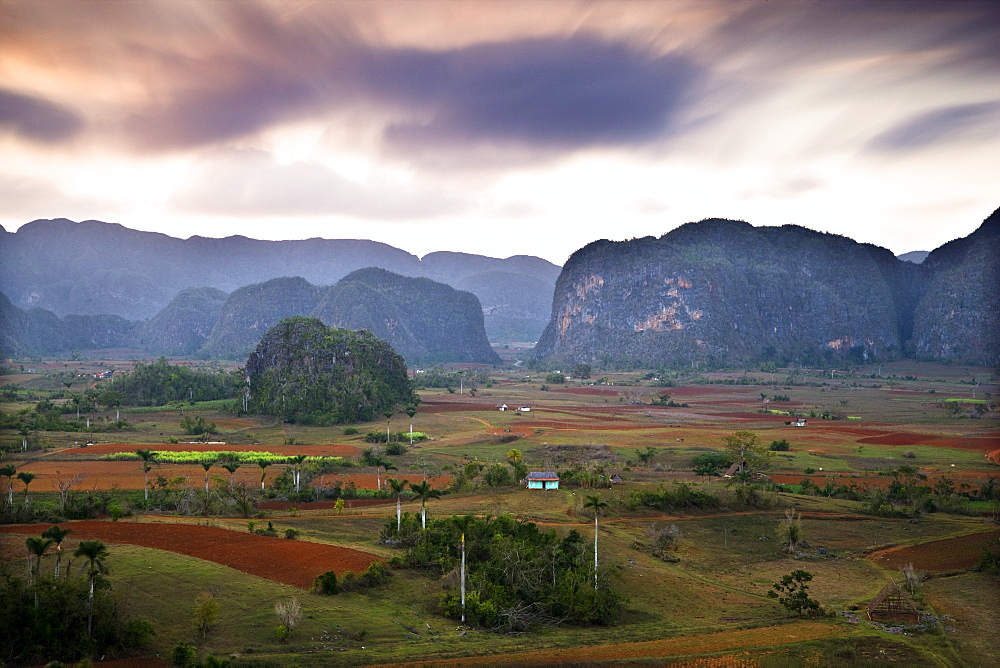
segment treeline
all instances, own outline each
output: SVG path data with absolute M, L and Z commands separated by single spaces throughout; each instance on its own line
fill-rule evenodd
M 219 370 L 211 371 L 196 369 L 187 366 L 170 364 L 166 358 L 162 357 L 152 363 L 137 362 L 132 371 L 114 380 L 114 390 L 121 394 L 125 406 L 158 406 L 177 401 L 193 402 L 236 398 L 240 396 L 245 385 L 244 375 L 238 370 L 231 371 Z
M 504 515 L 493 518 L 466 516 L 429 521 L 425 531 L 421 531 L 419 517 L 405 514 L 398 532 L 395 518 L 387 522 L 381 533 L 382 539 L 408 550 L 400 560 L 404 566 L 456 577 L 461 560 L 463 534 L 466 559 L 466 623 L 476 627 L 502 632 L 524 631 L 534 627 L 563 624 L 610 624 L 621 614 L 625 600 L 604 569 L 598 570 L 596 587 L 592 552 L 588 552 L 588 541 L 574 529 L 561 539 L 554 530 L 540 531 L 536 524 Z M 449 618 L 460 619 L 462 614 L 461 597 L 454 585 L 440 597 L 440 608 Z

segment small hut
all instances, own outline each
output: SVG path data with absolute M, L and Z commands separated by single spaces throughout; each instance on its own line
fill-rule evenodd
M 895 622 L 904 621 L 915 623 L 919 623 L 919 612 L 909 596 L 894 582 L 889 582 L 869 604 L 867 608 L 867 614 L 870 621 L 891 621 Z

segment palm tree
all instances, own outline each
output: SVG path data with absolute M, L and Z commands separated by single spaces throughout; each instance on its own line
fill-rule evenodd
M 233 479 L 235 472 L 241 465 L 239 461 L 231 461 L 231 462 L 222 463 L 222 467 L 229 472 L 229 483 L 231 487 L 233 483 Z
M 58 525 L 54 525 L 41 534 L 43 537 L 52 539 L 56 547 L 56 554 L 55 577 L 57 580 L 60 576 L 61 558 L 61 545 L 64 541 L 66 537 L 71 531 L 70 529 L 63 529 Z
M 24 505 L 27 506 L 28 504 L 28 486 L 36 476 L 35 474 L 28 472 L 19 472 L 16 477 L 23 482 L 24 486 Z
M 97 539 L 90 541 L 81 541 L 74 553 L 74 557 L 82 557 L 88 561 L 81 569 L 88 568 L 89 591 L 88 608 L 88 637 L 92 637 L 93 607 L 94 594 L 96 577 L 98 573 L 108 573 L 103 561 L 109 554 L 105 544 Z
M 0 476 L 8 477 L 8 505 L 13 507 L 13 489 L 12 480 L 16 473 L 16 466 L 12 464 L 8 464 L 0 467 Z
M 299 454 L 289 458 L 289 460 L 292 465 L 293 478 L 296 493 L 300 491 L 301 469 L 303 464 L 308 456 Z
M 144 500 L 148 502 L 148 493 L 149 489 L 148 476 L 149 471 L 156 462 L 154 455 L 156 453 L 150 449 L 139 449 L 135 451 L 142 462 L 141 467 L 144 474 Z
M 466 598 L 466 564 L 465 535 L 470 525 L 475 518 L 471 515 L 453 516 L 452 521 L 459 530 L 461 538 L 461 567 L 460 571 L 461 595 L 461 605 L 462 609 L 461 618 L 462 623 L 465 623 Z
M 387 420 L 387 440 L 386 444 L 388 445 L 390 438 L 390 424 L 391 418 L 395 411 L 389 410 L 384 410 L 383 413 Z
M 261 490 L 264 491 L 265 487 L 265 479 L 266 473 L 265 469 L 273 463 L 269 460 L 264 459 L 258 460 L 258 464 L 261 469 Z
M 392 491 L 397 497 L 397 536 L 401 530 L 401 495 L 405 490 L 409 480 L 400 481 L 394 478 L 388 478 L 386 482 L 390 487 Z
M 598 583 L 598 517 L 602 510 L 608 507 L 608 503 L 600 500 L 599 495 L 587 495 L 584 505 L 584 509 L 593 509 L 595 517 L 594 550 L 594 561 L 595 571 L 594 575 L 595 581 L 595 589 L 597 589 Z
M 31 536 L 26 539 L 25 544 L 30 554 L 36 557 L 35 563 L 30 573 L 33 579 L 38 577 L 40 569 L 40 560 L 49 547 L 53 544 L 53 540 L 42 536 Z M 37 604 L 37 594 L 36 596 L 36 606 Z
M 441 491 L 432 489 L 430 483 L 424 481 L 418 484 L 409 483 L 410 488 L 421 501 L 421 521 L 422 529 L 426 530 L 426 501 L 432 498 L 438 498 L 442 495 Z
M 405 411 L 410 419 L 410 429 L 409 433 L 410 437 L 410 445 L 413 446 L 413 418 L 417 411 L 417 406 L 411 405 L 406 407 Z
M 376 460 L 378 489 L 381 490 L 382 486 L 381 485 L 380 471 L 384 468 L 387 474 L 391 470 L 398 470 L 398 467 L 389 461 L 381 457 Z
M 205 472 L 204 477 L 205 488 L 205 492 L 208 493 L 209 491 L 209 469 L 216 463 L 215 460 L 204 460 L 199 462 L 203 468 Z

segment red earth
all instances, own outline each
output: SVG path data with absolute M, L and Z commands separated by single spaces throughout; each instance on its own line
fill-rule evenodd
M 172 523 L 113 522 L 85 520 L 60 523 L 63 528 L 72 530 L 73 541 L 96 539 L 109 543 L 123 543 L 173 552 L 214 562 L 247 573 L 304 589 L 310 589 L 315 576 L 333 569 L 339 576 L 346 572 L 360 572 L 379 559 L 377 555 L 332 545 L 258 535 L 206 526 Z M 30 535 L 39 534 L 52 525 L 46 524 L 0 526 L 0 532 Z
M 357 456 L 361 450 L 355 446 L 330 444 L 320 445 L 296 445 L 292 446 L 278 445 L 246 445 L 190 443 L 166 444 L 101 443 L 89 446 L 69 448 L 60 452 L 61 455 L 81 455 L 96 456 L 126 452 L 134 452 L 139 448 L 168 452 L 207 452 L 211 451 L 230 452 L 271 452 L 278 455 L 289 456 L 304 454 L 311 456 L 335 456 L 348 457 Z
M 916 570 L 939 573 L 966 570 L 976 565 L 981 557 L 981 550 L 990 542 L 1000 538 L 1000 529 L 958 537 L 927 542 L 915 545 L 894 547 L 868 554 L 868 559 L 887 569 L 896 570 L 911 562 Z
M 257 507 L 262 510 L 275 510 L 286 511 L 292 508 L 295 508 L 301 511 L 310 510 L 327 510 L 335 508 L 336 501 L 295 502 L 283 501 L 266 501 L 257 503 Z M 392 499 L 344 499 L 344 508 L 356 508 L 392 504 L 396 502 Z

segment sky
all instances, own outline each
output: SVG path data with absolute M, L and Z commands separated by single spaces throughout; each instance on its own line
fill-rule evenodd
M 261 239 L 354 238 L 379 240 L 419 255 L 445 249 L 493 256 L 538 255 L 558 264 L 590 241 L 661 235 L 687 222 L 716 217 L 744 220 L 756 226 L 799 225 L 904 252 L 931 249 L 973 231 L 1000 203 L 1000 3 L 989 1 L 661 1 L 296 1 L 0 0 L 0 222 L 8 232 L 39 218 L 94 219 L 183 238 L 240 235 Z

